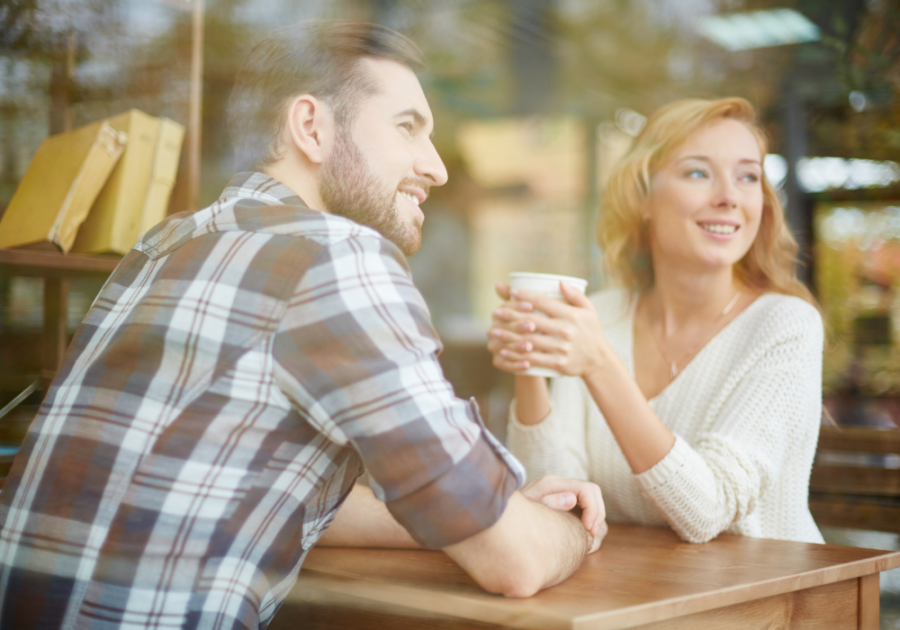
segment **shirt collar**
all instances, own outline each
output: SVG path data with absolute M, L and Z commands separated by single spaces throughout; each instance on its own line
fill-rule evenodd
M 306 203 L 293 191 L 279 181 L 261 172 L 246 171 L 235 174 L 231 179 L 219 198 L 222 201 L 238 198 L 254 198 L 273 204 L 290 205 L 308 207 Z

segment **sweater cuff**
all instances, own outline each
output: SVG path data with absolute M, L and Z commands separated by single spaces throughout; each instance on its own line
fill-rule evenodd
M 543 442 L 547 440 L 551 440 L 557 435 L 556 418 L 551 405 L 551 410 L 545 418 L 536 424 L 532 425 L 525 425 L 520 422 L 515 411 L 516 407 L 516 399 L 512 398 L 509 408 L 508 424 L 507 431 L 516 433 L 519 440 L 524 441 L 536 441 Z
M 691 450 L 686 441 L 676 434 L 674 444 L 668 453 L 655 465 L 642 473 L 635 475 L 635 479 L 639 482 L 642 488 L 651 496 L 656 493 L 658 489 L 668 484 L 679 472 L 683 468 L 690 458 Z

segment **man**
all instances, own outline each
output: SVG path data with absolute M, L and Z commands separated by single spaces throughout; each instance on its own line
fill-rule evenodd
M 152 230 L 119 265 L 86 316 L 0 497 L 0 625 L 4 628 L 116 628 L 121 627 L 254 628 L 266 625 L 291 587 L 307 550 L 317 542 L 348 494 L 331 543 L 415 544 L 444 550 L 486 590 L 523 597 L 567 577 L 605 533 L 599 488 L 585 482 L 546 478 L 519 493 L 521 466 L 482 428 L 475 405 L 454 398 L 435 358 L 440 345 L 402 255 L 417 250 L 423 216 L 418 204 L 447 176 L 430 140 L 431 112 L 412 69 L 420 57 L 413 44 L 385 28 L 347 23 L 310 22 L 278 31 L 257 46 L 238 78 L 229 115 L 238 155 L 255 170 L 237 174 L 216 204 L 192 215 L 175 215 Z M 578 502 L 584 509 L 582 520 L 540 502 Z M 365 466 L 375 493 L 353 484 Z

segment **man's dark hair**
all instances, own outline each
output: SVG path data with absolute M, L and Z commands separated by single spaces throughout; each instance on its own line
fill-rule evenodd
M 238 170 L 260 169 L 280 159 L 280 140 L 285 122 L 285 108 L 292 97 L 302 94 L 310 94 L 326 103 L 333 110 L 338 127 L 350 125 L 361 99 L 375 92 L 375 84 L 358 62 L 366 57 L 397 61 L 416 71 L 424 66 L 423 55 L 417 46 L 406 37 L 388 28 L 375 24 L 325 20 L 309 20 L 275 30 L 256 45 L 237 76 L 228 107 L 229 128 L 235 147 Z

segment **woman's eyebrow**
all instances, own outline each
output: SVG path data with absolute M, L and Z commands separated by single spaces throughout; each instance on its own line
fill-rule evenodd
M 682 157 L 678 161 L 679 163 L 688 160 L 696 160 L 703 161 L 708 163 L 712 161 L 710 157 L 702 155 L 691 155 Z M 761 161 L 757 159 L 745 158 L 739 159 L 739 163 L 748 163 L 757 165 L 761 166 Z

